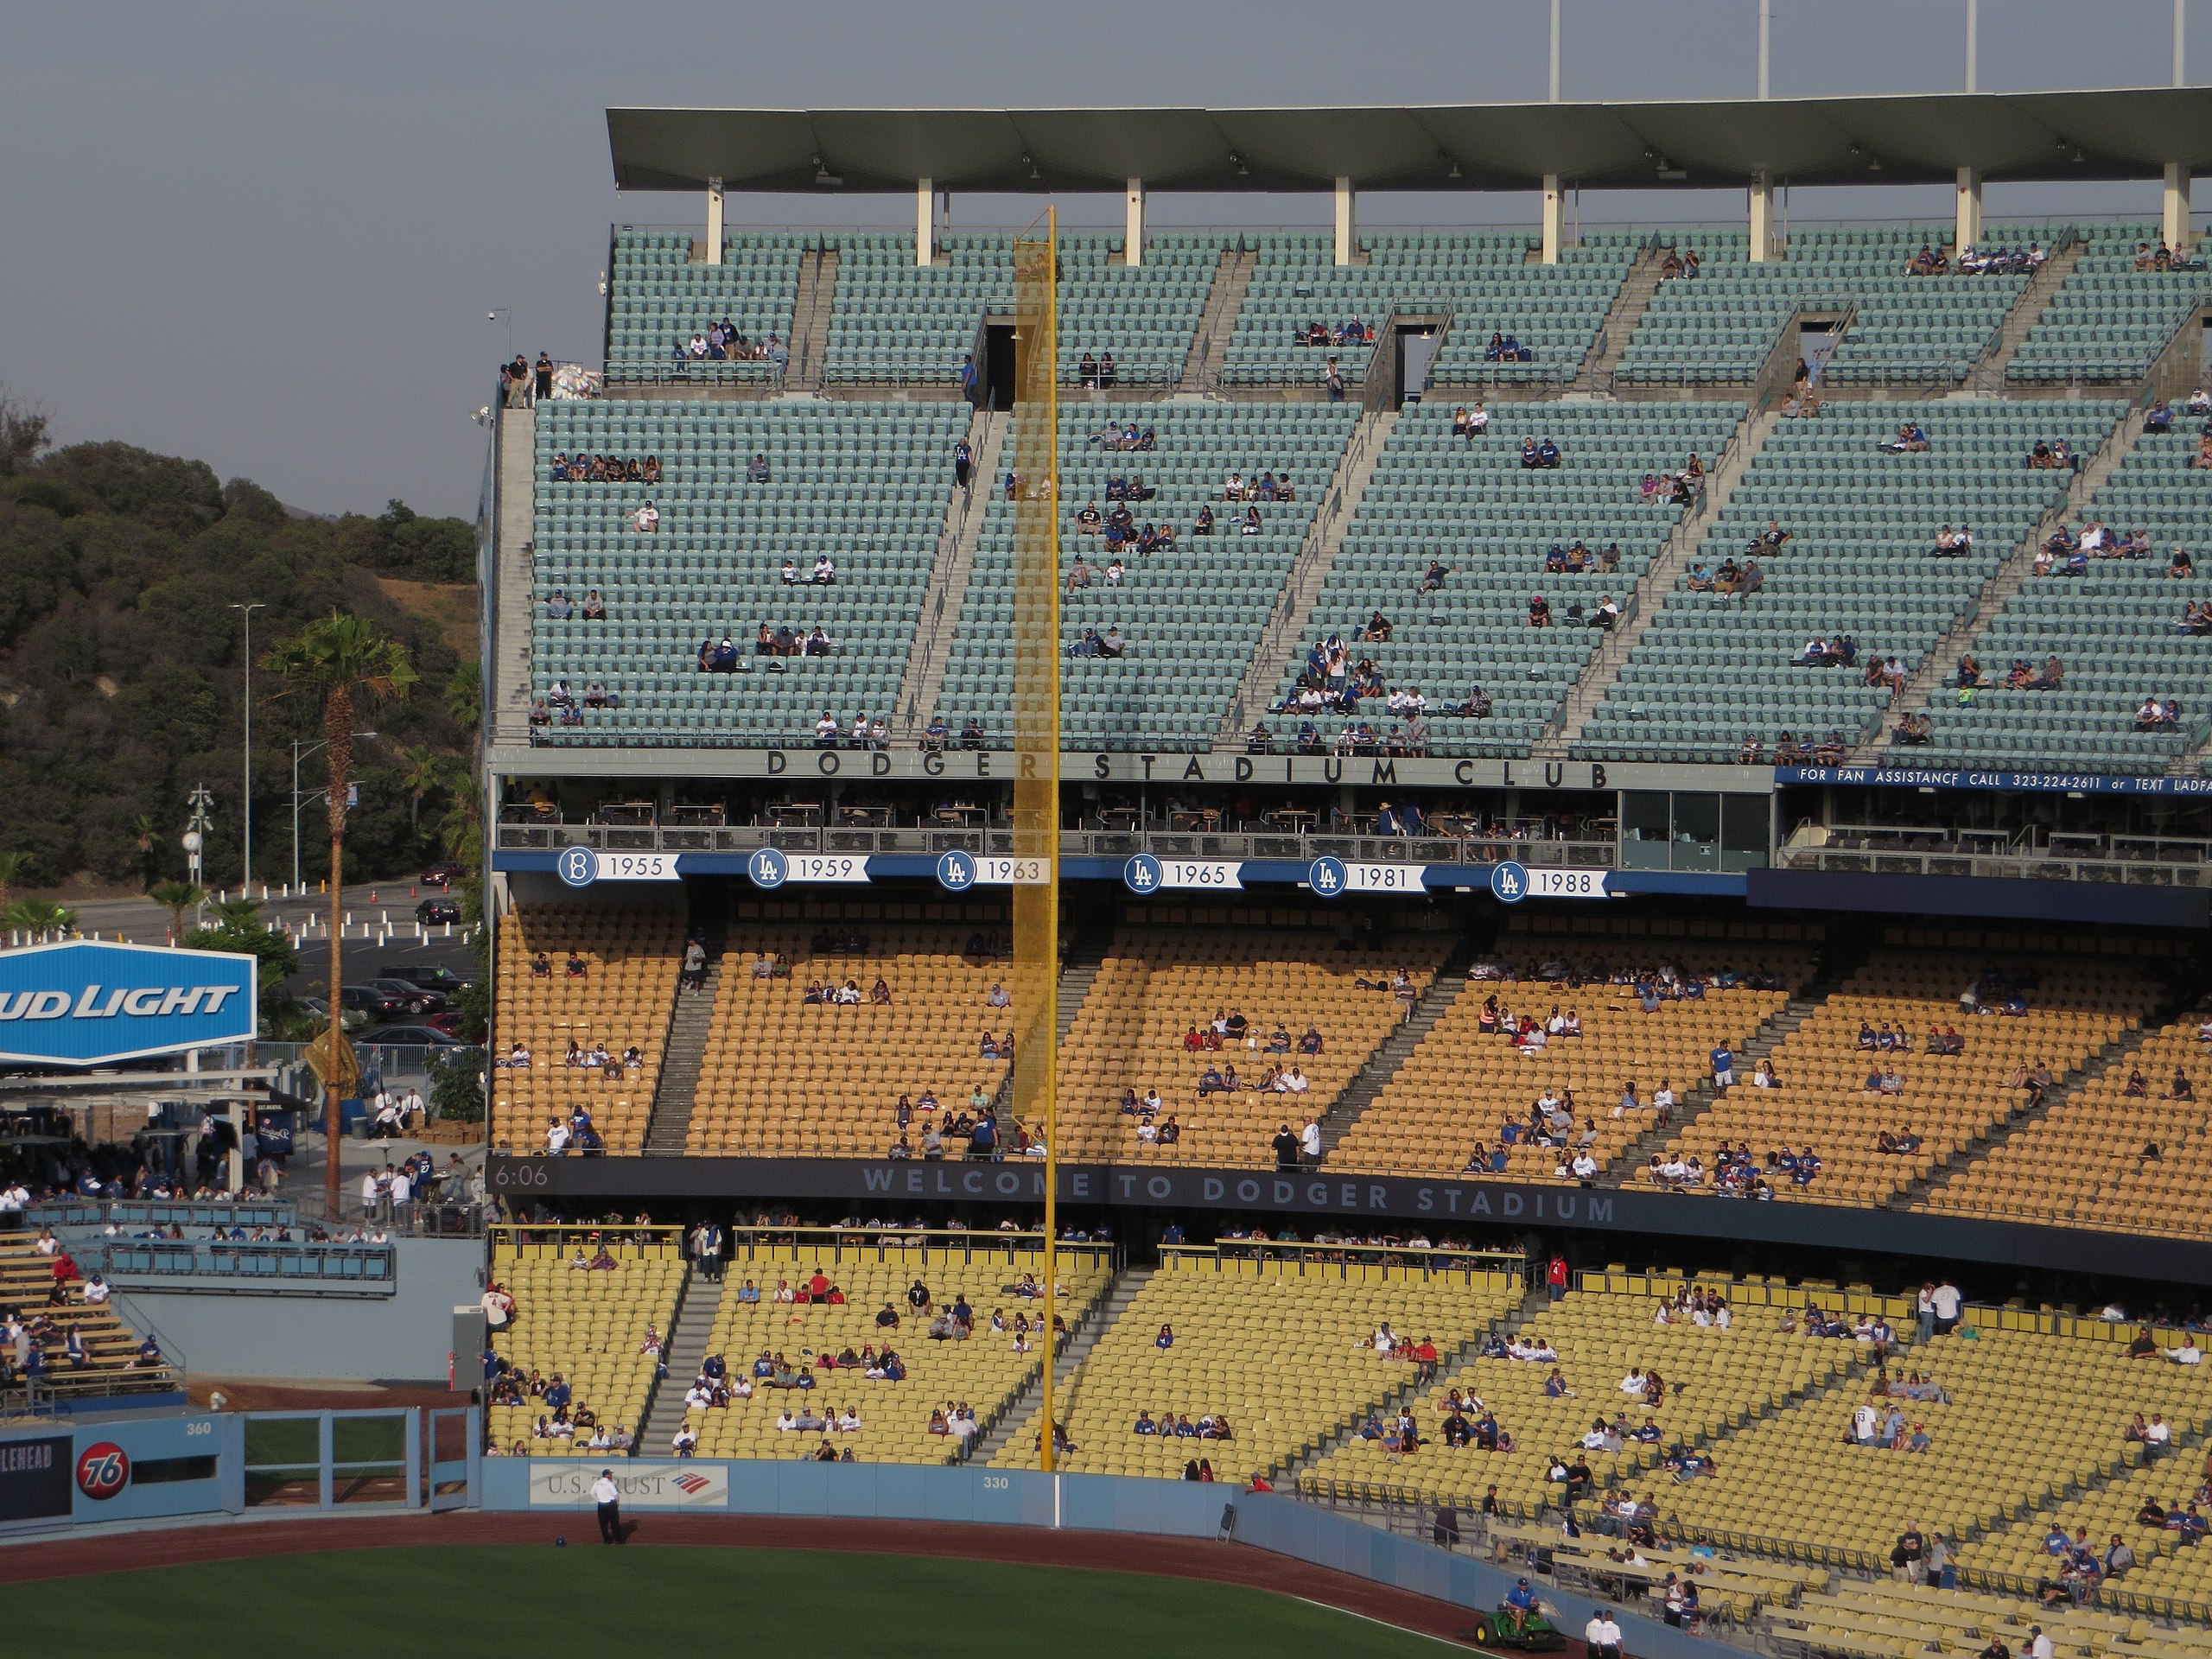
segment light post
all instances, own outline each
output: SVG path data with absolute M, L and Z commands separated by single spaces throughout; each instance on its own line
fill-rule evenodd
M 242 816 L 242 896 L 250 898 L 252 879 L 252 842 L 251 676 L 252 664 L 251 634 L 252 612 L 267 607 L 265 602 L 232 603 L 227 607 L 241 613 L 244 624 L 243 692 L 244 734 L 242 747 L 243 772 Z
M 304 801 L 299 781 L 301 762 L 305 757 L 327 746 L 327 740 L 307 744 L 295 739 L 292 743 L 291 823 L 292 844 L 292 891 L 296 897 L 303 893 L 301 857 L 300 829 L 300 812 Z M 378 734 L 370 731 L 352 734 L 355 740 L 373 740 Z M 308 798 L 327 791 L 314 791 Z
M 180 842 L 187 856 L 188 878 L 193 887 L 201 891 L 204 903 L 204 861 L 207 832 L 213 828 L 209 810 L 214 802 L 212 794 L 204 785 L 196 785 L 186 801 L 190 810 L 186 830 Z M 195 906 L 195 921 L 198 918 L 198 909 Z

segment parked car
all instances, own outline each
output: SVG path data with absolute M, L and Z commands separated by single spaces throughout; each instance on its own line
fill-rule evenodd
M 411 1018 L 442 1011 L 448 1005 L 448 998 L 442 993 L 417 986 L 406 980 L 391 977 L 379 977 L 368 982 L 373 987 L 399 999 L 404 1013 Z
M 341 1006 L 347 1010 L 359 1010 L 372 1022 L 401 1018 L 407 1012 L 404 999 L 370 984 L 345 985 L 341 996 Z
M 378 1027 L 363 1033 L 358 1040 L 364 1045 L 431 1047 L 443 1049 L 475 1046 L 429 1024 L 411 1022 Z
M 420 884 L 445 889 L 466 875 L 465 867 L 457 861 L 443 861 L 424 867 L 420 876 Z
M 448 1001 L 470 983 L 469 980 L 445 967 L 433 964 L 385 965 L 378 976 L 383 979 L 400 981 L 441 995 Z
M 464 919 L 462 908 L 458 899 L 449 896 L 439 895 L 423 899 L 416 906 L 416 914 L 418 921 L 427 925 L 446 923 L 461 924 Z
M 366 1026 L 371 1017 L 365 1009 L 348 1004 L 341 1007 L 340 1020 L 341 1033 L 353 1033 Z M 328 1003 L 321 997 L 299 998 L 298 1006 L 320 1021 L 327 1022 L 328 1016 Z
M 448 1010 L 426 1016 L 422 1023 L 456 1037 L 461 1037 L 465 1017 L 457 1011 Z

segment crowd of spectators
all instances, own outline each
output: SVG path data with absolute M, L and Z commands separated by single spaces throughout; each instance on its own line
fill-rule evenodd
M 573 457 L 556 451 L 549 466 L 550 482 L 625 482 L 658 485 L 663 480 L 662 464 L 656 454 L 641 458 L 579 453 Z
M 702 362 L 756 361 L 773 364 L 779 372 L 788 360 L 788 347 L 779 336 L 772 332 L 757 338 L 748 336 L 727 317 L 690 334 L 688 340 L 678 339 L 672 348 L 671 366 L 680 373 Z
M 603 596 L 598 588 L 590 588 L 582 601 L 572 601 L 563 589 L 556 588 L 548 594 L 545 601 L 547 614 L 551 620 L 566 620 L 577 615 L 585 620 L 605 620 L 607 609 Z
M 1355 315 L 1334 325 L 1314 320 L 1294 333 L 1294 343 L 1300 347 L 1323 348 L 1374 344 L 1376 336 L 1374 327 Z

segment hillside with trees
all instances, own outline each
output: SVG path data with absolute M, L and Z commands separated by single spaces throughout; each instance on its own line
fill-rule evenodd
M 246 479 L 221 483 L 207 465 L 109 442 L 49 448 L 44 418 L 0 399 L 0 846 L 29 855 L 16 888 L 137 891 L 185 871 L 179 843 L 195 785 L 213 796 L 206 869 L 211 887 L 235 883 L 238 868 L 245 644 L 240 605 L 253 604 L 254 859 L 257 878 L 277 884 L 291 872 L 291 746 L 321 741 L 321 708 L 311 697 L 285 697 L 261 663 L 270 646 L 335 611 L 359 617 L 404 645 L 420 680 L 412 696 L 372 710 L 376 737 L 359 743 L 353 772 L 360 792 L 347 830 L 347 880 L 393 875 L 467 839 L 474 814 L 468 771 L 480 711 L 474 650 L 474 532 L 463 520 L 419 517 L 395 500 L 380 517 L 302 517 Z M 327 835 L 319 802 L 302 805 L 302 865 L 311 881 L 327 860 Z M 319 791 L 326 779 L 320 755 L 302 761 L 302 787 Z

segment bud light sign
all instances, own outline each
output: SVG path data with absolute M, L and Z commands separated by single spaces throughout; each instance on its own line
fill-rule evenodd
M 84 941 L 0 952 L 0 1062 L 90 1065 L 248 1040 L 256 1033 L 257 961 L 249 955 Z

